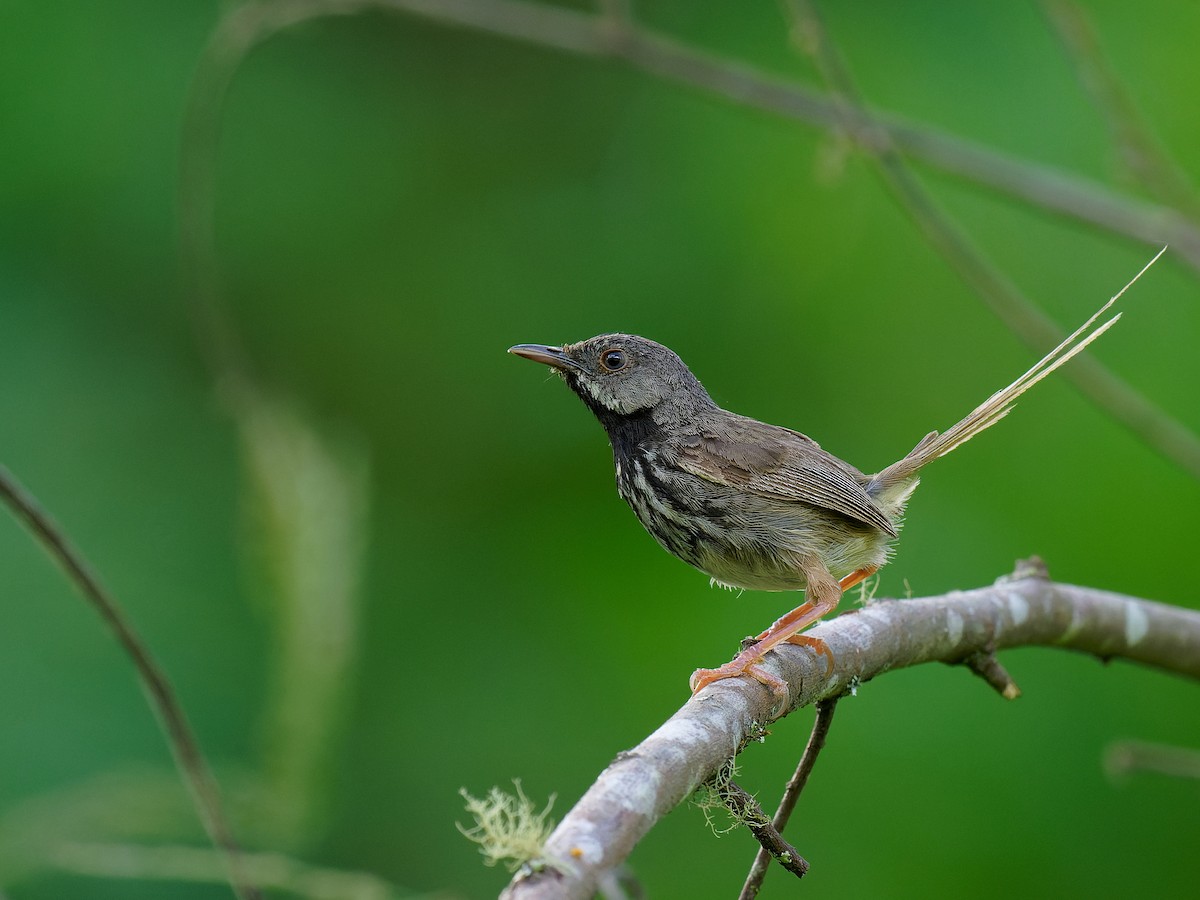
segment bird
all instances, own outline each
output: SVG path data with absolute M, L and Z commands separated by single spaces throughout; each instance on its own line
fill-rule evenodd
M 1006 416 L 1020 395 L 1081 352 L 1119 320 L 1121 313 L 1100 321 L 1115 302 L 1159 256 L 1083 324 L 1015 381 L 991 396 L 948 430 L 928 432 L 905 456 L 874 474 L 865 474 L 797 430 L 765 423 L 721 408 L 678 355 L 662 344 L 634 334 L 608 333 L 565 345 L 517 344 L 507 352 L 550 367 L 596 416 L 611 442 L 618 492 L 662 548 L 709 576 L 713 584 L 738 589 L 805 592 L 804 601 L 764 630 L 730 662 L 712 669 L 696 669 L 689 682 L 694 693 L 719 680 L 749 675 L 787 703 L 787 683 L 761 666 L 764 656 L 783 641 L 804 646 L 825 657 L 827 674 L 833 673 L 834 657 L 825 642 L 799 633 L 835 609 L 844 591 L 872 576 L 889 561 L 910 499 L 927 464 L 946 455 Z

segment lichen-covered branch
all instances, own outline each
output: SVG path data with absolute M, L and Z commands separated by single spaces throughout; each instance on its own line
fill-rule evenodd
M 761 851 L 778 861 L 781 866 L 798 878 L 804 877 L 810 865 L 793 845 L 787 842 L 753 795 L 729 779 L 717 787 L 718 795 L 733 817 L 748 828 L 761 845 Z
M 792 694 L 789 711 L 844 692 L 885 672 L 927 662 L 959 663 L 978 653 L 1035 645 L 1077 650 L 1103 659 L 1122 658 L 1200 680 L 1200 612 L 1094 589 L 1056 583 L 1037 576 L 1002 581 L 990 587 L 913 600 L 877 602 L 817 626 L 808 633 L 826 642 L 837 662 L 827 675 L 825 661 L 804 648 L 785 645 L 767 657 L 764 667 L 787 681 Z M 731 679 L 715 683 L 690 699 L 678 712 L 633 750 L 618 755 L 558 826 L 546 843 L 544 866 L 518 873 L 502 895 L 509 900 L 591 897 L 601 876 L 621 864 L 648 830 L 740 750 L 750 729 L 781 715 L 768 689 L 749 679 Z

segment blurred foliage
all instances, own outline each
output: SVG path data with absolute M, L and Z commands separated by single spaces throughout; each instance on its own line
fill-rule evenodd
M 215 234 L 233 322 L 270 397 L 249 408 L 216 389 L 189 324 L 177 270 L 176 175 L 188 81 L 224 5 L 115 2 L 0 5 L 0 423 L 0 457 L 39 496 L 106 578 L 168 671 L 231 799 L 239 834 L 250 849 L 412 891 L 488 897 L 504 883 L 453 826 L 467 819 L 458 794 L 520 779 L 535 805 L 557 791 L 563 811 L 616 752 L 638 741 L 684 699 L 690 670 L 719 662 L 789 605 L 782 596 L 710 592 L 703 577 L 659 551 L 616 497 L 602 432 L 562 386 L 503 353 L 513 342 L 577 340 L 608 329 L 640 332 L 676 348 L 724 406 L 802 430 L 865 470 L 879 469 L 1019 373 L 1034 359 L 951 274 L 881 187 L 868 162 L 816 129 L 729 104 L 627 69 L 382 12 L 313 20 L 281 32 L 250 53 L 230 85 L 218 162 Z M 807 888 L 822 897 L 1188 896 L 1198 787 L 1147 773 L 1113 785 L 1102 770 L 1105 747 L 1118 738 L 1200 747 L 1196 686 L 1133 667 L 1029 649 L 1004 656 L 1025 697 L 1004 704 L 965 672 L 930 667 L 888 675 L 846 702 L 788 835 L 813 864 Z M 0 886 L 13 899 L 163 896 L 163 882 L 112 881 L 58 844 L 203 844 L 155 723 L 118 648 L 16 524 L 1 517 L 0 538 Z M 986 583 L 1032 552 L 1044 556 L 1054 577 L 1195 607 L 1184 570 L 1194 548 L 1196 484 L 1057 381 L 1039 387 L 1004 424 L 929 471 L 879 595 L 925 594 Z M 872 103 L 982 143 L 1131 191 L 1100 116 L 1037 5 L 824 3 L 828 25 Z M 1061 323 L 1072 327 L 1135 273 L 1151 251 L 922 169 L 938 198 L 1020 287 Z M 1183 171 L 1200 169 L 1200 120 L 1193 111 L 1200 5 L 1089 3 L 1105 53 Z M 1169 256 L 1125 300 L 1126 319 L 1097 346 L 1097 357 L 1197 430 L 1196 278 Z M 713 838 L 698 811 L 682 808 L 649 835 L 630 862 L 655 897 L 732 896 L 755 850 L 744 834 Z M 699 46 L 814 84 L 774 5 L 674 3 L 637 4 L 641 20 Z M 796 715 L 743 757 L 744 783 L 770 805 L 806 740 L 806 716 Z M 174 878 L 170 897 L 225 897 L 229 888 Z M 792 890 L 774 873 L 764 897 Z

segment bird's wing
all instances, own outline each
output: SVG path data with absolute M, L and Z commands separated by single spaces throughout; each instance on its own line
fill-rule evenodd
M 683 440 L 678 463 L 683 470 L 710 481 L 778 500 L 804 503 L 832 510 L 872 526 L 889 535 L 896 536 L 896 526 L 864 491 L 866 476 L 820 448 L 816 442 L 797 432 L 742 417 L 730 418 L 721 421 L 718 427 L 701 427 Z

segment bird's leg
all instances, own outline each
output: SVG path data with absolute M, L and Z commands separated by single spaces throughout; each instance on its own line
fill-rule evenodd
M 794 632 L 790 637 L 786 638 L 786 642 L 795 645 L 808 647 L 816 653 L 825 657 L 826 661 L 826 676 L 832 674 L 834 663 L 833 655 L 828 646 L 823 640 Z M 879 566 L 871 566 L 861 568 L 841 579 L 839 583 L 839 587 L 841 594 L 870 577 L 878 570 Z
M 841 579 L 839 583 L 839 587 L 843 593 L 850 588 L 856 586 L 873 575 L 879 570 L 879 566 L 868 566 L 859 569 Z
M 844 594 L 846 590 L 857 585 L 871 576 L 878 571 L 879 566 L 871 566 L 861 568 L 841 579 L 838 584 L 840 592 Z M 824 642 L 811 638 L 806 637 L 802 639 L 800 635 L 793 635 L 793 638 L 788 638 L 789 642 L 805 645 L 821 644 L 820 652 L 828 655 L 828 650 L 824 648 Z M 754 641 L 761 641 L 767 638 L 784 619 L 780 619 L 771 628 L 756 637 Z
M 755 643 L 740 653 L 730 662 L 716 669 L 697 669 L 689 681 L 694 693 L 715 681 L 748 674 L 771 689 L 786 705 L 788 694 L 786 684 L 758 665 L 767 653 L 780 643 L 795 637 L 797 633 L 833 610 L 840 599 L 842 588 L 818 557 L 806 556 L 800 559 L 799 564 L 808 582 L 805 602 L 779 619 L 766 631 L 758 636 Z M 832 656 L 824 642 L 808 637 L 803 643 L 826 656 L 828 671 L 832 671 Z M 845 580 L 860 574 L 856 572 Z M 858 580 L 868 576 L 864 573 Z

